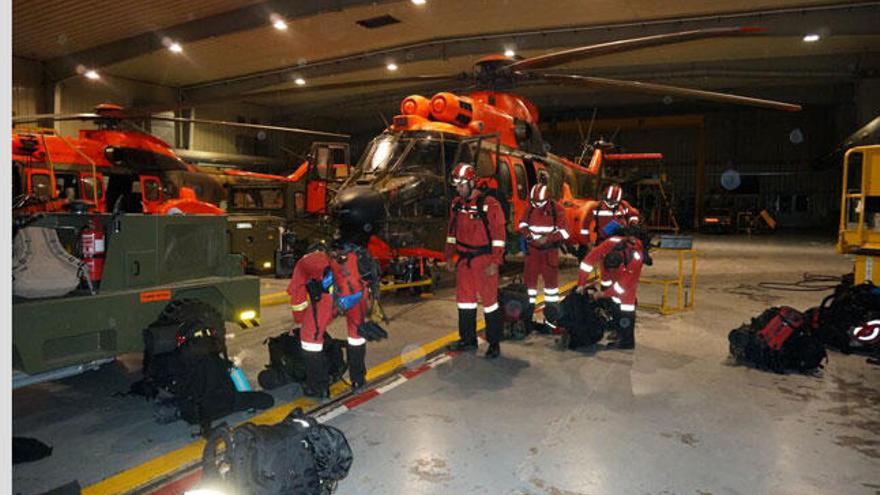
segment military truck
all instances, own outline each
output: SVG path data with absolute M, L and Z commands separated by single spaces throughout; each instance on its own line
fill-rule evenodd
M 141 351 L 156 342 L 145 342 L 146 327 L 161 323 L 165 326 L 197 321 L 217 330 L 223 336 L 226 321 L 249 327 L 259 324 L 259 279 L 244 274 L 241 255 L 230 253 L 226 232 L 227 222 L 224 216 L 194 215 L 89 214 L 53 213 L 37 216 L 24 226 L 17 226 L 13 252 L 13 349 L 14 387 L 69 376 L 111 361 L 121 354 Z M 96 230 L 101 243 L 94 243 Z

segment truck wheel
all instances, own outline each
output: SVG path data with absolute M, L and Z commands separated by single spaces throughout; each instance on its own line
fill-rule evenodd
M 225 324 L 223 319 L 219 312 L 211 305 L 196 299 L 185 299 L 187 298 L 173 301 L 167 305 L 160 316 L 160 319 L 167 323 L 197 323 L 201 326 L 207 327 L 213 330 L 219 338 L 222 349 L 225 353 Z

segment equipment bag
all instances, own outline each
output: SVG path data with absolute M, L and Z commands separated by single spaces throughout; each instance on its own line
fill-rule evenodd
M 317 423 L 314 418 L 302 415 L 302 409 L 295 409 L 280 423 L 273 425 L 257 425 L 246 423 L 234 429 L 226 427 L 216 430 L 205 446 L 202 462 L 203 478 L 208 485 L 218 482 L 228 485 L 234 493 L 246 493 L 250 495 L 284 495 L 288 494 L 321 495 L 334 493 L 337 482 L 347 477 L 353 458 L 352 451 L 343 433 L 337 429 Z M 225 447 L 222 453 L 217 452 L 221 440 Z
M 156 407 L 165 408 L 169 403 L 176 407 L 179 417 L 192 424 L 199 424 L 206 432 L 213 421 L 236 411 L 252 409 L 266 409 L 274 405 L 274 397 L 264 392 L 238 392 L 230 374 L 232 363 L 225 357 L 222 339 L 208 329 L 194 330 L 195 325 L 185 325 L 177 334 L 181 343 L 172 350 L 153 354 L 152 350 L 167 349 L 167 338 L 161 339 L 161 344 L 149 346 L 144 355 L 144 379 L 132 386 L 132 391 L 153 399 L 162 391 L 172 396 L 171 401 L 161 401 Z M 169 422 L 168 414 L 163 414 L 160 422 Z
M 751 323 L 732 330 L 728 337 L 731 354 L 737 362 L 751 364 L 761 369 L 782 373 L 789 369 L 805 373 L 821 367 L 823 361 L 827 359 L 825 348 L 818 336 L 813 332 L 810 323 L 812 316 L 808 320 L 801 312 L 789 307 L 773 307 L 766 310 L 760 315 L 752 319 Z
M 574 349 L 580 347 L 592 345 L 600 341 L 603 337 L 609 321 L 610 313 L 604 309 L 602 304 L 598 302 L 589 294 L 582 294 L 572 291 L 564 298 L 559 307 L 558 316 L 555 322 L 550 321 L 564 330 L 568 337 L 568 349 Z
M 530 328 L 529 322 L 525 320 L 528 316 L 529 299 L 527 288 L 520 278 L 516 277 L 513 281 L 498 290 L 498 304 L 502 311 L 502 315 L 504 324 L 503 331 L 503 338 L 514 340 L 522 340 L 528 335 Z
M 277 336 L 268 338 L 265 342 L 269 351 L 269 363 L 264 370 L 259 373 L 258 382 L 263 389 L 270 390 L 292 382 L 303 383 L 306 378 L 305 363 L 302 352 L 300 336 L 300 332 L 298 328 L 291 331 L 285 331 Z M 345 341 L 334 338 L 325 332 L 323 350 L 331 383 L 335 383 L 345 374 L 347 367 L 344 351 L 345 347 Z

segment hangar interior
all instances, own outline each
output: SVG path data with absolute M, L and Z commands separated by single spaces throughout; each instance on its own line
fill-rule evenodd
M 677 32 L 749 27 L 736 35 L 707 36 L 573 57 L 537 72 L 644 84 L 562 84 L 531 71 L 501 89 L 532 101 L 540 151 L 566 157 L 584 171 L 598 148 L 610 155 L 654 154 L 648 159 L 608 160 L 584 197 L 603 193 L 605 185 L 619 180 L 629 203 L 653 208 L 648 227 L 691 241 L 696 264 L 682 276 L 681 252 L 661 247 L 642 278 L 679 281 L 671 296 L 668 284 L 642 282 L 634 351 L 610 350 L 602 344 L 560 352 L 555 334 L 502 342 L 499 360 L 483 360 L 484 340 L 478 353 L 444 353 L 445 345 L 458 338 L 454 276 L 435 264 L 426 284 L 383 291 L 389 338 L 367 344 L 367 391 L 353 394 L 344 381 L 333 385 L 333 399 L 315 402 L 293 384 L 271 390 L 276 406 L 265 411 L 233 413 L 224 422 L 278 423 L 294 407 L 306 408 L 347 435 L 355 460 L 337 493 L 686 494 L 806 493 L 880 493 L 880 340 L 846 353 L 830 348 L 824 366 L 809 373 L 775 373 L 737 364 L 730 354 L 729 332 L 771 307 L 790 306 L 802 312 L 822 304 L 845 274 L 855 271 L 855 283 L 873 283 L 872 231 L 880 230 L 871 197 L 842 198 L 844 152 L 878 143 L 880 107 L 880 2 L 805 0 L 557 1 L 489 0 L 271 0 L 113 1 L 13 0 L 11 38 L 13 145 L 24 135 L 47 150 L 46 137 L 114 126 L 92 114 L 98 104 L 120 105 L 136 130 L 164 140 L 169 153 L 205 170 L 268 174 L 289 181 L 303 162 L 314 161 L 313 142 L 346 142 L 350 172 L 368 166 L 376 137 L 398 125 L 405 96 L 480 91 L 474 63 L 490 54 L 527 62 L 543 54 Z M 157 424 L 152 403 L 122 394 L 141 376 L 141 352 L 118 352 L 84 373 L 68 373 L 12 390 L 12 424 L 15 437 L 34 437 L 54 447 L 51 456 L 12 467 L 13 492 L 38 495 L 75 480 L 84 493 L 182 493 L 197 485 L 202 441 L 185 421 Z M 258 326 L 225 325 L 228 354 L 254 387 L 269 358 L 264 341 L 292 327 L 287 272 L 284 278 L 263 274 L 258 281 Z M 110 315 L 105 307 L 41 299 L 40 305 L 13 315 L 14 347 L 27 328 L 67 324 L 62 310 Z M 797 112 L 662 89 L 644 90 L 650 83 L 800 105 Z M 116 350 L 116 316 L 103 316 L 101 334 L 70 330 L 69 339 L 88 334 L 97 348 Z M 510 242 L 517 229 L 508 225 L 508 252 L 499 283 L 509 284 L 523 273 L 523 257 Z M 575 286 L 583 253 L 570 250 L 558 262 L 562 293 Z M 164 273 L 159 257 L 155 290 L 191 283 Z M 850 169 L 866 174 L 880 153 L 869 148 Z M 676 299 L 683 311 L 655 311 L 642 304 Z M 297 228 L 325 225 L 330 219 L 318 215 L 296 218 Z M 56 149 L 70 149 L 96 167 L 85 145 L 60 143 Z M 196 273 L 205 256 L 184 261 L 178 273 Z M 842 238 L 861 211 L 858 241 Z M 344 318 L 332 323 L 331 334 L 345 338 Z M 641 201 L 661 187 L 663 204 Z M 115 259 L 107 251 L 105 289 Z M 332 195 L 350 181 L 323 185 Z M 860 200 L 846 222 L 840 212 Z M 444 237 L 444 222 L 428 228 Z M 39 371 L 55 371 L 45 356 Z M 13 310 L 31 303 L 13 297 Z M 231 226 L 260 222 L 256 215 Z M 102 212 L 117 222 L 109 203 Z M 851 179 L 846 192 L 859 193 Z

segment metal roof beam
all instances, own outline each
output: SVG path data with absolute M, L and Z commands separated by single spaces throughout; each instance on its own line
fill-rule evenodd
M 270 24 L 270 15 L 277 14 L 287 20 L 317 15 L 323 13 L 343 10 L 348 8 L 402 0 L 272 0 L 211 16 L 182 23 L 165 29 L 139 34 L 46 61 L 47 72 L 55 82 L 77 74 L 77 67 L 81 65 L 87 67 L 103 67 L 141 56 L 163 48 L 162 39 L 167 37 L 181 43 L 190 43 L 209 38 L 229 35 L 237 32 L 265 27 Z
M 270 86 L 290 82 L 292 77 L 311 79 L 336 74 L 383 67 L 387 58 L 394 58 L 405 63 L 461 56 L 485 54 L 489 41 L 514 42 L 520 51 L 583 45 L 618 39 L 664 33 L 672 31 L 724 26 L 755 25 L 768 27 L 773 36 L 802 36 L 808 32 L 824 32 L 834 35 L 876 35 L 876 18 L 880 17 L 880 2 L 872 1 L 812 7 L 791 8 L 682 18 L 513 32 L 439 39 L 413 43 L 331 59 L 187 86 L 181 89 L 182 103 L 188 105 L 220 101 Z

